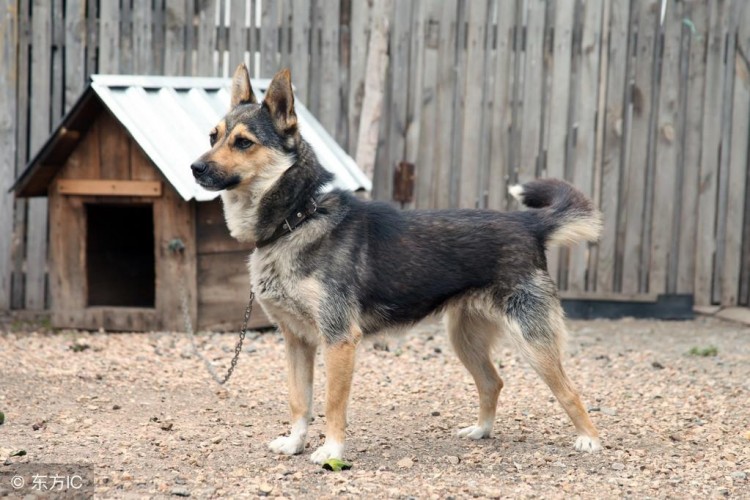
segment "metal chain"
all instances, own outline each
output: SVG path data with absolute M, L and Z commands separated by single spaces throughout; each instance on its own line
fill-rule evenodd
M 217 374 L 212 364 L 198 349 L 195 339 L 195 334 L 190 316 L 187 290 L 184 279 L 180 282 L 182 301 L 182 310 L 186 332 L 188 332 L 192 347 L 194 352 L 204 363 L 211 377 L 220 385 L 224 385 L 231 377 L 236 367 L 238 360 L 247 331 L 248 322 L 251 315 L 254 301 L 254 293 L 251 289 L 247 306 L 245 310 L 244 318 L 237 342 L 234 349 L 234 355 L 231 361 L 228 369 L 226 375 L 222 378 Z

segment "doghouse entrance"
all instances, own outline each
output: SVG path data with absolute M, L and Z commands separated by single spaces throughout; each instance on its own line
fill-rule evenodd
M 88 306 L 155 307 L 155 263 L 153 209 L 152 205 L 86 204 L 87 234 L 86 257 L 87 264 Z

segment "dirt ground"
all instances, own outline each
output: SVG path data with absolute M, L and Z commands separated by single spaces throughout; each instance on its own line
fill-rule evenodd
M 613 321 L 571 322 L 567 371 L 580 388 L 606 449 L 595 455 L 574 452 L 574 430 L 561 408 L 531 369 L 508 348 L 499 348 L 496 357 L 504 383 L 493 438 L 477 442 L 457 438 L 456 429 L 474 423 L 478 403 L 472 380 L 451 351 L 439 321 L 423 323 L 401 336 L 366 340 L 360 349 L 351 405 L 347 456 L 354 469 L 335 474 L 309 462 L 310 452 L 322 442 L 322 360 L 317 360 L 316 415 L 306 453 L 293 457 L 278 456 L 267 450 L 267 443 L 288 430 L 283 344 L 279 333 L 252 334 L 229 387 L 221 390 L 208 376 L 183 333 L 117 334 L 70 332 L 45 333 L 40 327 L 6 319 L 0 334 L 0 411 L 5 412 L 5 424 L 0 427 L 0 452 L 23 449 L 28 455 L 8 459 L 12 462 L 93 464 L 98 498 L 188 496 L 196 498 L 277 496 L 310 498 L 329 497 L 455 498 L 478 497 L 647 497 L 658 498 L 717 497 L 750 498 L 750 327 L 701 317 L 693 322 Z M 202 335 L 202 350 L 223 367 L 230 360 L 234 334 Z M 712 347 L 704 356 L 687 353 Z

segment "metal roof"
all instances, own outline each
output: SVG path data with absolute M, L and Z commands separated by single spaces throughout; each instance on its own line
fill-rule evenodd
M 48 153 L 55 149 L 54 138 L 65 135 L 66 117 L 79 114 L 90 88 L 120 122 L 181 196 L 186 200 L 208 201 L 216 198 L 220 193 L 205 190 L 195 183 L 189 165 L 208 148 L 208 133 L 229 109 L 230 97 L 229 91 L 230 79 L 219 78 L 112 75 L 92 75 L 92 82 L 80 101 L 62 121 L 48 142 L 30 162 L 14 187 L 18 193 L 30 180 L 36 169 L 44 164 Z M 301 134 L 312 146 L 323 166 L 335 175 L 331 186 L 351 190 L 372 190 L 371 182 L 350 157 L 325 130 L 304 105 L 296 100 L 295 107 Z M 253 87 L 261 100 L 270 80 L 252 80 Z

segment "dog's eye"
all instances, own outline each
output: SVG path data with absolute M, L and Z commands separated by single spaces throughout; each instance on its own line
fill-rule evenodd
M 242 137 L 238 137 L 235 141 L 234 144 L 236 148 L 243 150 L 249 148 L 253 143 L 253 142 L 246 138 Z
M 214 131 L 209 134 L 210 145 L 213 146 L 214 146 L 217 141 L 218 136 L 217 132 Z

